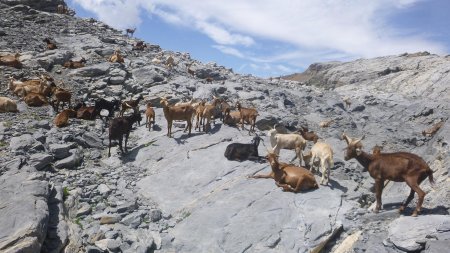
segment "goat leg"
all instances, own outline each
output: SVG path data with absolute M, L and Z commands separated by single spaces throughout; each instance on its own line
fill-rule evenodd
M 414 197 L 415 192 L 411 187 L 410 192 L 410 193 L 406 200 L 404 201 L 403 202 L 398 211 L 400 212 L 398 213 L 402 213 L 408 205 L 410 202 Z
M 251 177 L 257 179 L 260 178 L 273 178 L 273 177 L 272 173 L 270 173 L 265 175 L 263 174 L 254 175 Z
M 130 132 L 128 132 L 125 136 L 125 152 L 127 153 L 128 152 L 127 145 L 128 140 Z
M 295 192 L 295 191 L 290 185 L 286 184 L 282 184 L 276 181 L 275 182 L 275 183 L 278 187 L 282 187 L 283 189 L 283 191 Z
M 381 208 L 382 204 L 381 199 L 383 188 L 383 186 L 384 180 L 378 179 L 376 181 L 375 179 L 375 184 L 376 198 L 376 202 L 375 213 L 378 213 Z

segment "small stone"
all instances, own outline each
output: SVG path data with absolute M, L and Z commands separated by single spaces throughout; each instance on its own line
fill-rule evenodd
M 121 218 L 120 217 L 119 215 L 105 215 L 100 218 L 100 222 L 101 226 L 103 224 L 114 224 L 119 222 Z
M 161 210 L 157 209 L 153 209 L 155 210 L 151 210 L 149 216 L 150 214 L 150 218 L 152 222 L 156 222 L 160 220 L 161 220 L 162 216 L 162 214 Z
M 104 184 L 100 184 L 97 188 L 98 192 L 103 195 L 108 194 L 112 191 L 111 190 L 108 186 Z
M 77 217 L 90 214 L 92 210 L 91 206 L 90 205 L 86 203 L 82 203 L 80 208 L 78 210 L 76 214 Z

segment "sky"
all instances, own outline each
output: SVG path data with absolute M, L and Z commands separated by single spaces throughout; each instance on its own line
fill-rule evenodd
M 160 45 L 162 49 L 180 52 L 189 52 L 191 57 L 205 63 L 213 62 L 231 69 L 236 73 L 249 74 L 260 77 L 274 77 L 302 72 L 312 63 L 332 61 L 348 61 L 357 59 L 424 51 L 440 55 L 448 55 L 450 50 L 450 18 L 448 12 L 450 5 L 450 0 L 66 0 L 70 8 L 75 9 L 78 17 L 90 17 L 100 20 L 117 29 L 137 28 L 134 36 L 149 43 Z

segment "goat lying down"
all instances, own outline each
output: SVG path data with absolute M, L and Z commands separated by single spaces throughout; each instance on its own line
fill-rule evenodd
M 226 149 L 224 155 L 228 160 L 242 161 L 247 160 L 257 160 L 261 159 L 261 158 L 258 153 L 258 147 L 261 140 L 261 138 L 257 136 L 255 136 L 250 144 L 234 143 L 229 144 Z
M 275 180 L 275 184 L 279 187 L 282 187 L 283 191 L 288 191 L 297 193 L 303 190 L 317 189 L 319 187 L 316 181 L 314 176 L 311 172 L 306 169 L 302 167 L 298 167 L 290 164 L 282 163 L 278 162 L 278 155 L 275 153 L 269 152 L 266 157 L 273 171 L 266 175 L 254 175 L 253 178 L 271 178 Z

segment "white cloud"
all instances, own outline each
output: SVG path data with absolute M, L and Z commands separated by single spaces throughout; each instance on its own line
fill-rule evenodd
M 423 0 L 304 0 L 300 1 L 242 0 L 213 1 L 208 0 L 72 0 L 72 1 L 97 14 L 100 20 L 119 28 L 133 27 L 140 24 L 140 10 L 156 15 L 169 23 L 190 28 L 206 35 L 216 43 L 215 48 L 227 54 L 258 63 L 268 62 L 278 64 L 282 61 L 288 61 L 284 65 L 301 66 L 316 61 L 351 59 L 361 57 L 365 58 L 426 50 L 435 53 L 444 53 L 446 49 L 439 43 L 428 39 L 423 35 L 418 34 L 414 36 L 395 29 L 388 22 L 389 16 L 412 6 Z M 256 47 L 263 47 L 268 40 L 272 46 L 276 43 L 288 45 L 289 50 L 274 50 L 269 47 L 264 51 L 260 49 L 258 54 L 250 55 L 242 52 L 249 52 Z

